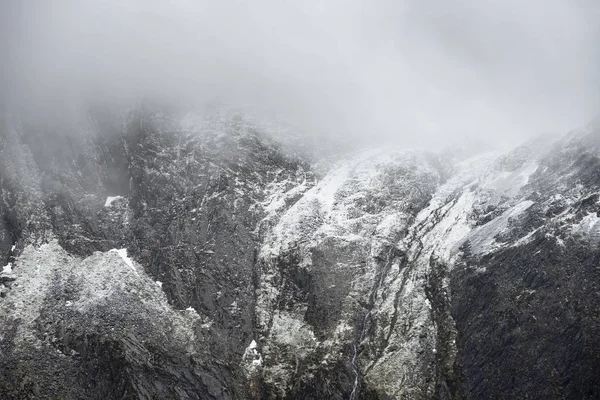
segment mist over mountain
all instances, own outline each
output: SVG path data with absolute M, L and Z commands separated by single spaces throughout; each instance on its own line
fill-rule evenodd
M 475 137 L 507 148 L 520 143 L 528 137 L 546 132 L 561 133 L 576 128 L 600 111 L 598 65 L 599 7 L 595 1 L 531 1 L 526 4 L 516 0 L 500 3 L 492 1 L 328 1 L 283 2 L 267 0 L 251 3 L 233 0 L 216 2 L 196 1 L 165 2 L 136 0 L 83 2 L 72 0 L 43 1 L 33 0 L 21 1 L 11 0 L 2 3 L 3 98 L 12 104 L 45 107 L 59 103 L 74 106 L 87 106 L 90 102 L 129 103 L 143 97 L 187 107 L 220 101 L 290 123 L 309 137 L 334 136 L 361 143 L 383 144 L 392 143 L 408 147 L 439 147 L 465 137 Z

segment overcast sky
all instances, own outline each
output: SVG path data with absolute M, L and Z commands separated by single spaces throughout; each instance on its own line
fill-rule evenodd
M 42 103 L 68 99 L 127 98 L 139 96 L 156 96 L 184 102 L 200 102 L 216 98 L 278 114 L 304 130 L 316 134 L 332 133 L 379 143 L 395 142 L 412 146 L 425 146 L 469 136 L 504 145 L 516 143 L 532 135 L 547 132 L 564 132 L 583 124 L 600 112 L 600 1 L 588 0 L 169 0 L 2 0 L 1 5 L 3 77 L 1 82 L 4 95 L 22 101 Z

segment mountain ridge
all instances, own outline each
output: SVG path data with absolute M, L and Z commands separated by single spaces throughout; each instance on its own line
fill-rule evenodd
M 2 272 L 0 390 L 11 398 L 306 398 L 356 399 L 419 398 L 593 398 L 600 394 L 598 348 L 598 260 L 600 237 L 600 132 L 591 128 L 552 140 L 538 139 L 506 153 L 459 154 L 387 149 L 361 151 L 324 168 L 304 153 L 278 144 L 273 130 L 234 112 L 185 117 L 143 108 L 124 115 L 93 115 L 70 127 L 74 134 L 7 117 L 0 133 L 1 191 L 0 253 L 7 265 Z

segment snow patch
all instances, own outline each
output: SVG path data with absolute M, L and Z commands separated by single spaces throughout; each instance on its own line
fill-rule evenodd
M 281 343 L 293 346 L 298 348 L 298 351 L 307 347 L 313 347 L 316 340 L 316 338 L 311 328 L 302 321 L 300 317 L 296 318 L 293 314 L 281 311 L 274 316 L 271 334 L 277 343 Z
M 482 186 L 488 189 L 491 189 L 503 194 L 511 196 L 517 194 L 522 187 L 529 183 L 530 178 L 537 170 L 539 166 L 536 162 L 531 162 L 525 164 L 521 167 L 513 171 L 502 171 L 489 177 L 488 179 L 484 181 Z
M 123 198 L 122 196 L 112 196 L 114 197 L 108 196 L 105 202 L 104 207 L 109 207 L 115 200 Z
M 73 309 L 80 313 L 93 312 L 100 304 L 108 312 L 118 314 L 119 318 L 130 318 L 122 313 L 122 301 L 130 301 L 138 306 L 141 300 L 143 307 L 138 309 L 142 318 L 148 318 L 153 321 L 168 321 L 176 327 L 173 333 L 175 339 L 190 343 L 194 342 L 193 322 L 188 315 L 182 315 L 170 306 L 165 295 L 141 269 L 139 274 L 134 274 L 126 267 L 118 261 L 108 252 L 97 252 L 83 259 L 72 256 L 61 247 L 55 239 L 42 246 L 36 247 L 31 245 L 25 246 L 21 255 L 15 263 L 14 274 L 20 285 L 13 285 L 10 296 L 6 297 L 0 304 L 0 319 L 6 315 L 18 316 L 22 321 L 17 330 L 15 343 L 28 343 L 36 346 L 40 344 L 35 325 L 39 318 L 43 305 L 49 300 L 49 292 L 54 288 L 76 283 L 76 290 L 71 293 L 72 297 L 65 299 L 62 305 Z M 136 319 L 138 315 L 130 317 Z
M 571 232 L 574 234 L 578 234 L 583 235 L 591 239 L 591 240 L 600 241 L 600 217 L 595 213 L 590 213 L 583 218 L 580 222 L 572 227 Z
M 451 258 L 456 255 L 460 246 L 464 239 L 474 228 L 470 217 L 474 206 L 478 199 L 477 191 L 471 189 L 485 178 L 481 176 L 487 174 L 492 164 L 497 160 L 499 153 L 495 152 L 489 152 L 461 161 L 455 165 L 454 176 L 447 182 L 438 188 L 428 206 L 417 215 L 411 234 L 408 238 L 408 245 L 412 244 L 412 252 L 421 253 L 424 260 L 428 258 L 430 254 L 434 253 L 450 264 Z M 420 242 L 414 238 L 421 238 Z
M 474 192 L 466 191 L 459 196 L 456 200 L 442 206 L 435 202 L 421 212 L 417 218 L 417 221 L 426 221 L 421 225 L 422 229 L 416 232 L 416 236 L 422 236 L 420 243 L 423 243 L 426 257 L 430 254 L 434 252 L 444 260 L 449 261 L 456 251 L 463 239 L 472 231 L 472 227 L 469 216 L 476 198 Z M 436 209 L 442 215 L 441 219 L 436 220 Z M 418 247 L 413 250 L 418 253 Z M 424 234 L 420 231 L 427 230 Z
M 12 265 L 13 264 L 9 263 L 7 265 L 3 267 L 2 273 L 4 273 L 8 274 L 12 273 Z
M 111 252 L 116 252 L 127 265 L 133 270 L 137 272 L 136 268 L 134 267 L 132 259 L 128 257 L 126 248 L 121 248 L 123 249 L 112 249 L 108 251 Z
M 515 242 L 513 246 L 514 247 L 522 246 L 532 242 L 535 234 L 541 229 L 537 228 Z
M 484 225 L 474 230 L 467 238 L 470 242 L 472 251 L 477 254 L 480 254 L 491 251 L 497 246 L 495 237 L 499 234 L 506 231 L 507 228 L 511 219 L 517 217 L 534 204 L 534 201 L 527 200 L 519 203 L 506 211 L 501 215 Z
M 370 242 L 375 234 L 380 237 L 397 235 L 402 230 L 404 217 L 402 211 L 409 201 L 406 196 L 400 196 L 396 193 L 408 192 L 415 183 L 410 180 L 417 177 L 436 176 L 437 172 L 432 167 L 423 153 L 416 151 L 380 149 L 364 151 L 353 158 L 337 164 L 321 181 L 306 191 L 298 201 L 282 214 L 261 249 L 261 258 L 266 258 L 281 253 L 291 246 L 301 243 L 306 243 L 305 248 L 327 236 L 350 242 L 361 240 Z M 366 213 L 365 208 L 371 206 L 370 201 L 381 196 L 390 199 L 389 204 L 373 202 L 374 210 Z M 268 208 L 280 209 L 282 199 L 278 198 L 278 203 L 270 202 Z M 408 179 L 404 180 L 393 175 L 406 172 Z
M 252 341 L 246 349 L 243 357 L 246 363 L 250 364 L 251 370 L 262 366 L 263 362 L 262 356 L 258 350 L 256 341 L 252 339 Z

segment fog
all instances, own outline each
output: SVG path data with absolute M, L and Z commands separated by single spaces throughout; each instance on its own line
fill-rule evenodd
M 334 135 L 350 141 L 411 146 L 440 146 L 467 136 L 508 147 L 542 132 L 564 132 L 584 124 L 600 111 L 600 5 L 594 0 L 313 0 L 296 1 L 276 0 L 189 0 L 169 1 L 147 0 L 3 0 L 0 10 L 3 69 L 0 85 L 4 104 L 24 104 L 87 103 L 96 101 L 127 102 L 141 97 L 162 99 L 184 105 L 199 105 L 216 99 L 283 119 L 308 135 Z

